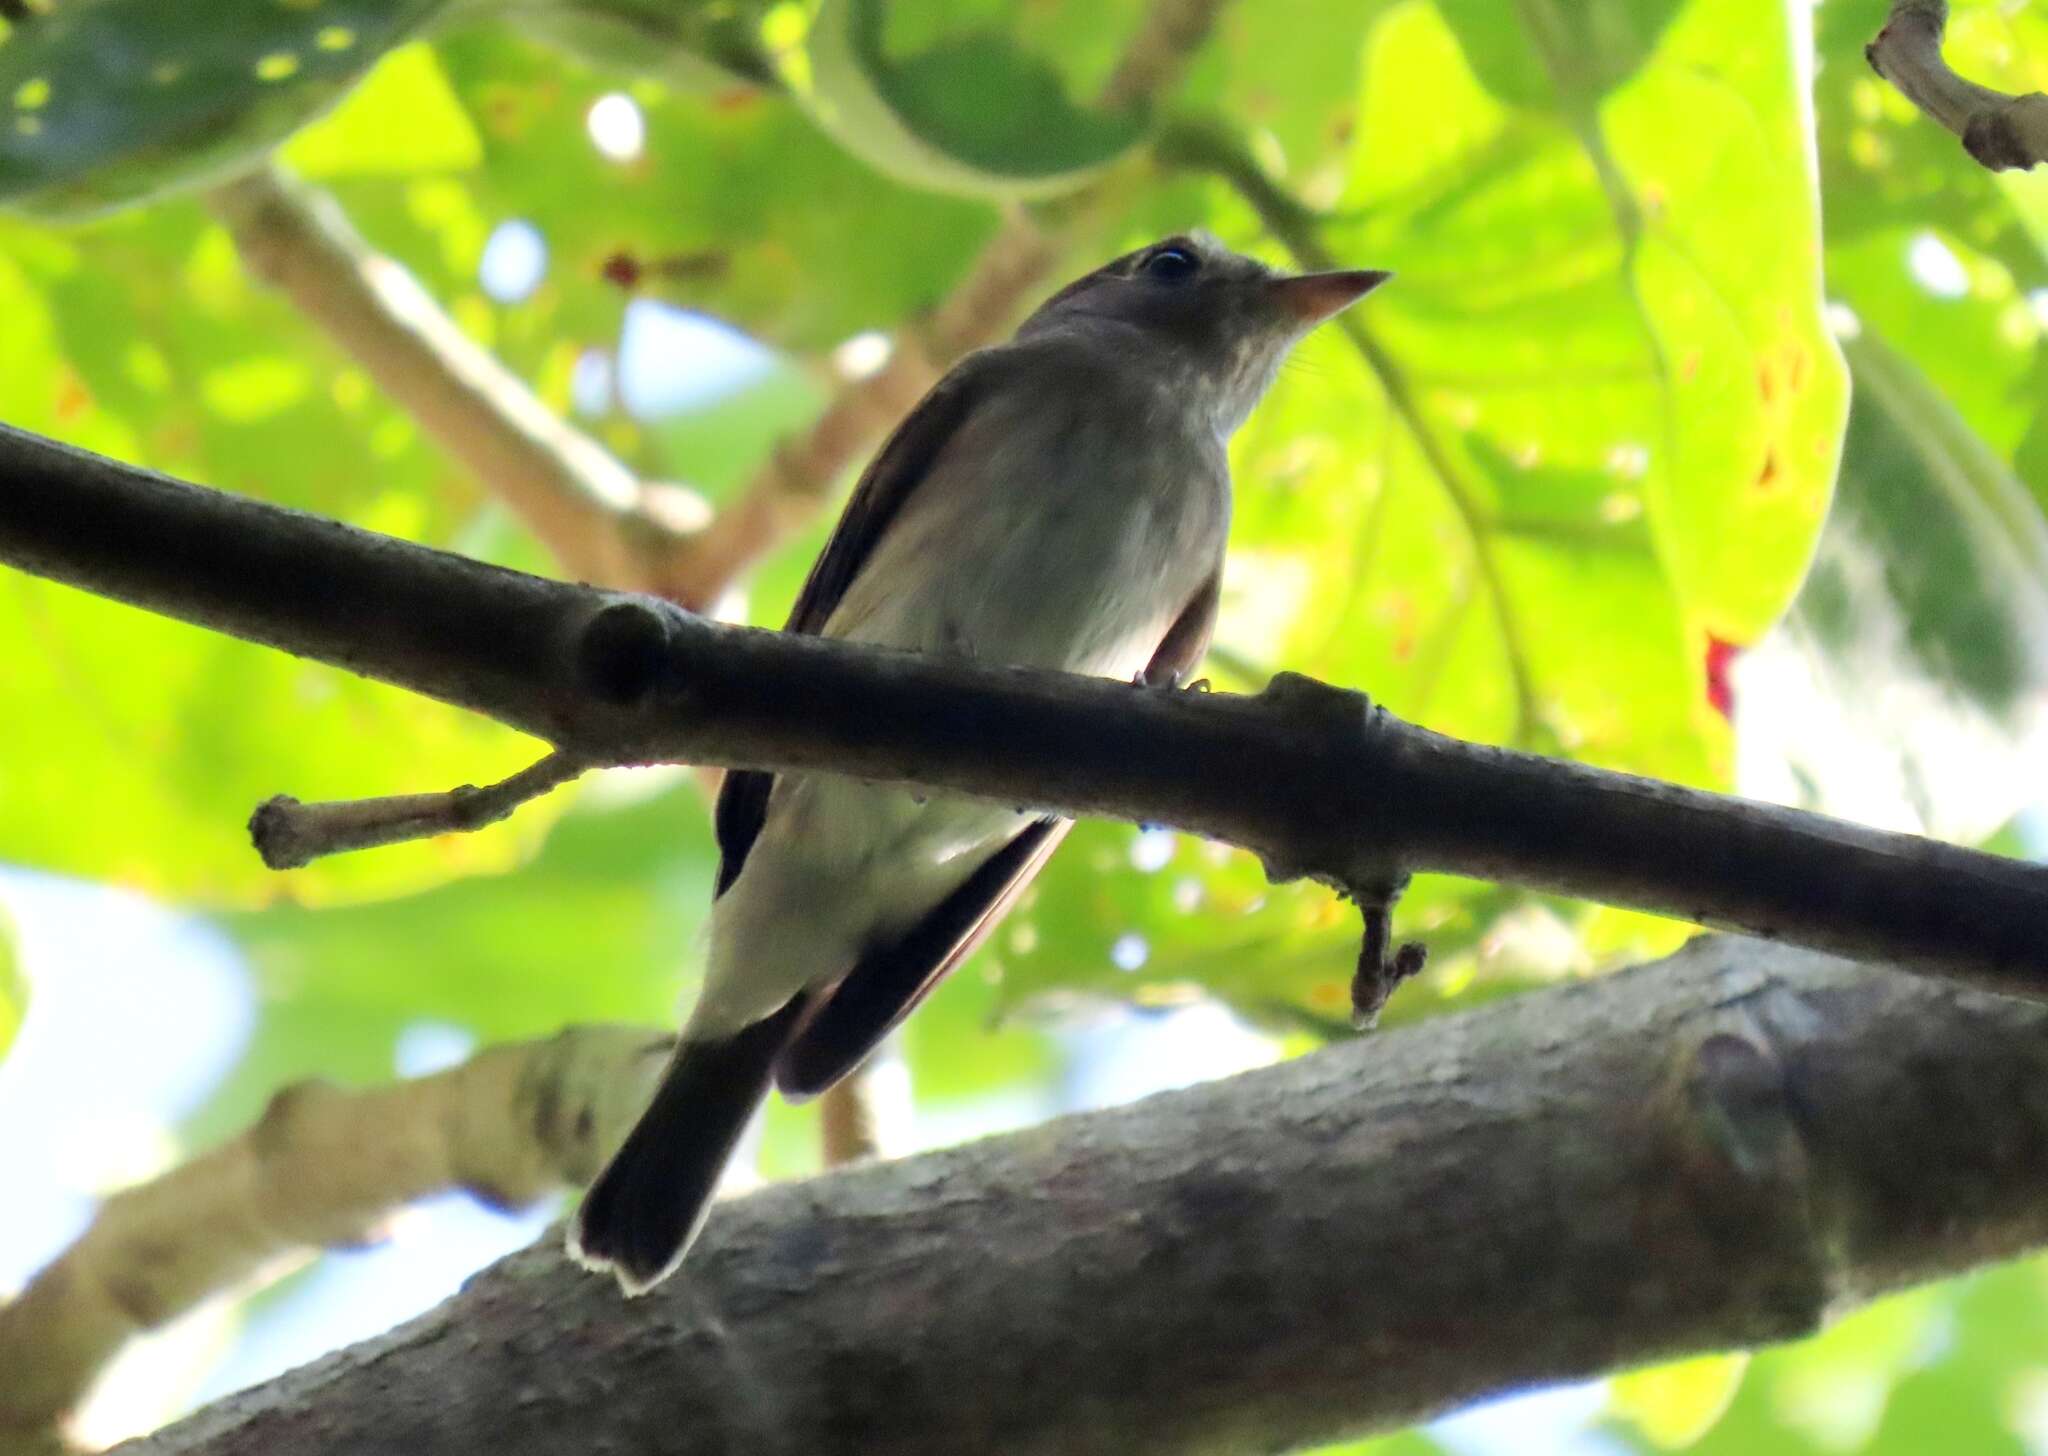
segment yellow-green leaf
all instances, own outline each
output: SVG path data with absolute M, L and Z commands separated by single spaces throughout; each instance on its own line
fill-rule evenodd
M 333 113 L 301 131 L 282 150 L 286 160 L 309 177 L 354 174 L 401 174 L 468 169 L 481 161 L 482 142 L 467 112 L 455 94 L 431 46 L 417 42 L 389 52 Z
M 1695 1443 L 1719 1420 L 1740 1386 L 1750 1358 L 1745 1352 L 1704 1356 L 1629 1372 L 1610 1381 L 1610 1410 L 1630 1423 L 1660 1450 L 1681 1450 Z

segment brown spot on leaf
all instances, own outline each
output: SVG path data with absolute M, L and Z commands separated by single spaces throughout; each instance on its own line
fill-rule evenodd
M 73 423 L 93 407 L 94 397 L 78 374 L 66 366 L 60 371 L 55 381 L 53 405 L 56 418 L 62 423 Z
M 1735 644 L 1721 639 L 1709 633 L 1705 656 L 1706 694 L 1709 704 L 1725 718 L 1732 720 L 1734 703 L 1733 690 L 1729 675 L 1730 666 L 1741 649 Z

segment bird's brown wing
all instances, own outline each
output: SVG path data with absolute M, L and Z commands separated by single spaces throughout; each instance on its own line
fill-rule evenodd
M 1067 819 L 1046 818 L 1032 821 L 949 896 L 901 936 L 870 949 L 850 972 L 808 1011 L 775 1065 L 776 1084 L 786 1097 L 796 1099 L 820 1093 L 854 1069 L 932 990 L 986 938 L 1030 883 L 1072 825 Z M 1220 576 L 1212 574 L 1169 629 L 1140 680 L 1157 686 L 1177 686 L 1205 653 L 1215 621 Z
M 886 440 L 859 479 L 829 541 L 811 568 L 784 628 L 788 631 L 815 635 L 821 631 L 888 526 L 927 475 L 935 459 L 986 394 L 1001 365 L 1001 354 L 992 352 L 969 356 L 941 379 Z M 721 860 L 714 893 L 721 896 L 737 878 L 765 820 L 775 775 L 764 771 L 736 770 L 724 775 L 713 816 Z

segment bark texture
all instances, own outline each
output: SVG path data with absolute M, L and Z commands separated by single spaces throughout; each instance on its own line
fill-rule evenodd
M 524 1452 L 660 1450 L 675 1456 L 1111 1452 L 1148 1456 L 1277 1450 L 1402 1425 L 1491 1392 L 1695 1352 L 1792 1339 L 1846 1306 L 2048 1241 L 2048 1011 L 1783 948 L 1716 939 L 1665 963 L 1335 1047 L 1268 1070 L 901 1162 L 847 1170 L 722 1204 L 681 1276 L 636 1302 L 565 1262 L 552 1239 L 498 1264 L 421 1320 L 228 1400 L 129 1449 L 153 1453 Z
M 1957 136 L 1972 159 L 1991 170 L 2028 169 L 2048 161 L 2048 93 L 2005 94 L 1974 83 L 1957 74 L 1942 57 L 1942 45 L 1949 11 L 1947 0 L 1894 0 L 1885 26 L 1864 52 L 1871 66 L 1926 115 Z

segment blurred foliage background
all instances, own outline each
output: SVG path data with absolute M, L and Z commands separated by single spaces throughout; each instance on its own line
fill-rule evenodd
M 1198 226 L 1279 264 L 1391 266 L 1397 283 L 1308 344 L 1236 444 L 1237 516 L 1212 679 L 1239 690 L 1283 667 L 1366 688 L 1394 711 L 1444 731 L 2020 850 L 2038 800 L 2048 594 L 2048 180 L 1981 171 L 1862 64 L 1884 0 L 1264 1 L 1222 6 L 1210 37 L 1156 96 L 1120 91 L 1118 62 L 1148 22 L 1142 0 L 214 0 L 205 17 L 151 0 L 34 0 L 0 35 L 0 420 L 191 478 L 535 571 L 556 569 L 517 513 L 451 459 L 324 331 L 246 271 L 207 189 L 271 158 L 308 180 L 472 338 L 645 480 L 685 483 L 717 508 L 940 309 L 1007 229 L 1031 225 L 1057 249 L 1046 285 L 1163 233 Z M 534 746 L 436 705 L 14 575 L 0 582 L 0 859 L 147 894 L 225 936 L 254 998 L 248 1030 L 173 1147 L 221 1136 L 291 1077 L 386 1078 L 409 1027 L 481 1042 L 603 1017 L 664 1022 L 694 975 L 714 856 L 703 792 L 686 773 L 615 774 L 487 832 L 266 873 L 241 821 L 269 793 L 348 798 L 485 780 L 523 763 Z M 1157 831 L 1084 824 L 995 942 L 910 1025 L 905 1054 L 925 1142 L 1064 1106 L 1100 1033 L 1223 1004 L 1276 1056 L 1343 1034 L 1356 919 L 1320 888 L 1268 885 L 1249 859 Z M 2025 1265 L 1890 1301 L 1799 1347 L 1616 1378 L 1567 1422 L 1582 1450 L 2013 1451 L 2048 1446 L 2048 1265 Z M 1423 1017 L 1669 948 L 1685 928 L 1462 881 L 1419 882 L 1401 917 L 1434 958 L 1388 1019 Z M 1974 79 L 2014 92 L 2048 87 L 2048 11 L 2035 3 L 1958 4 L 1949 54 Z M 776 541 L 720 609 L 779 624 L 830 511 Z M 0 1049 L 48 977 L 95 974 L 0 951 Z M 774 1175 L 816 1166 L 809 1116 L 776 1108 L 761 1153 Z M 1201 1039 L 1124 1039 L 1115 1055 L 1162 1058 L 1157 1080 L 1210 1074 Z M 1466 1450 L 1494 1439 L 1454 1424 L 1358 1449 Z M 30 1107 L 0 1071 L 0 1161 Z

